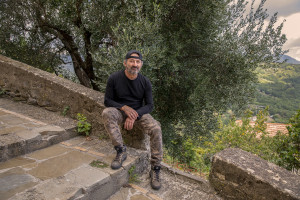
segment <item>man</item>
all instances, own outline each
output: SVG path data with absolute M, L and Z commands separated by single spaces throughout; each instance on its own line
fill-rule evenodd
M 142 54 L 138 51 L 132 50 L 127 53 L 123 64 L 125 69 L 114 73 L 109 77 L 106 88 L 104 105 L 108 108 L 105 108 L 102 114 L 104 125 L 111 139 L 117 154 L 111 165 L 111 169 L 119 169 L 127 158 L 126 147 L 123 142 L 122 136 L 119 127 L 120 124 L 124 124 L 124 128 L 127 130 L 131 130 L 135 126 L 140 126 L 146 134 L 150 135 L 151 157 L 151 172 L 150 170 L 151 184 L 152 188 L 158 190 L 161 186 L 161 182 L 159 177 L 163 152 L 162 151 L 162 134 L 160 126 L 156 120 L 149 114 L 153 109 L 152 87 L 150 81 L 145 77 L 139 73 L 143 65 Z

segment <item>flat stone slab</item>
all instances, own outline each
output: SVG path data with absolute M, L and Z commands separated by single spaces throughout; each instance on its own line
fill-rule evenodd
M 29 105 L 25 103 L 21 102 L 13 101 L 12 99 L 6 98 L 0 98 L 0 108 L 4 109 L 5 109 L 5 113 L 0 109 L 0 116 L 8 113 L 6 111 L 10 111 L 15 114 L 20 114 L 21 118 L 27 117 L 27 119 L 33 120 L 39 123 L 47 124 L 61 127 L 67 130 L 75 127 L 77 122 L 73 119 L 64 116 L 60 113 L 52 112 L 44 109 L 38 106 Z M 0 123 L 0 128 L 1 126 L 1 121 Z
M 0 175 L 0 193 L 1 199 L 7 199 L 11 197 L 15 194 L 19 192 L 21 192 L 34 186 L 37 184 L 37 180 L 32 176 L 28 174 L 21 168 L 13 168 L 1 174 Z
M 43 148 L 70 138 L 75 136 L 77 134 L 72 131 L 66 131 L 65 129 L 55 125 L 49 125 L 45 123 L 16 112 L 0 108 L 1 113 L 0 118 L 0 122 L 1 126 L 0 131 L 0 162 L 4 161 L 17 156 L 21 155 Z
M 83 163 L 89 163 L 96 159 L 96 157 L 94 156 L 87 155 L 78 151 L 71 151 L 71 152 L 48 159 L 40 163 L 33 169 L 28 171 L 28 173 L 40 179 L 40 180 L 44 180 L 53 178 L 58 177 L 63 175 L 69 171 L 78 167 Z
M 113 193 L 110 181 L 110 175 L 107 174 L 96 168 L 94 168 L 88 165 L 83 165 L 76 169 L 71 171 L 65 175 L 54 179 L 50 179 L 40 184 L 32 189 L 14 196 L 14 199 L 21 199 L 19 200 L 28 199 L 74 199 L 86 198 L 87 195 L 91 196 L 95 196 L 95 192 L 98 193 L 100 198 L 89 198 L 92 199 L 104 199 L 110 196 L 112 194 L 108 191 L 111 190 Z
M 43 200 L 64 199 L 107 199 L 124 185 L 128 183 L 128 171 L 133 164 L 138 168 L 146 168 L 139 166 L 145 164 L 144 159 L 148 158 L 146 152 L 128 148 L 128 157 L 121 168 L 117 170 L 111 170 L 110 164 L 114 157 L 115 151 L 109 141 L 93 138 L 90 142 L 84 137 L 79 136 L 49 147 L 0 163 L 0 192 L 1 200 L 14 199 L 30 200 L 34 199 Z M 92 161 L 97 161 L 104 164 L 98 167 L 91 166 Z
M 23 157 L 18 157 L 11 159 L 5 162 L 0 163 L 0 173 L 3 170 L 8 169 L 19 166 L 26 166 L 36 162 L 35 160 Z

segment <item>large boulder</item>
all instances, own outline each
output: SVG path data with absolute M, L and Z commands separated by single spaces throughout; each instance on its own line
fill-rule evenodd
M 209 179 L 211 184 L 220 195 L 226 199 L 253 199 L 258 200 L 262 199 L 267 200 L 300 200 L 300 176 L 291 172 L 272 163 L 266 161 L 255 155 L 237 148 L 228 148 L 216 154 L 213 158 L 212 167 Z

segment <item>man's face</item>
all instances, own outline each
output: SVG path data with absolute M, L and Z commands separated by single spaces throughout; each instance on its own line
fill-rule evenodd
M 133 75 L 137 75 L 139 72 L 143 64 L 143 62 L 139 59 L 134 58 L 130 58 L 126 60 L 125 59 L 124 63 L 123 63 L 127 72 Z M 135 53 L 134 53 L 130 55 L 133 56 L 139 57 L 139 55 Z

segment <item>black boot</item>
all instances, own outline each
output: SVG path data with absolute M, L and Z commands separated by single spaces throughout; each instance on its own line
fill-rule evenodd
M 160 168 L 162 167 L 158 166 L 153 166 L 152 168 L 151 166 L 150 177 L 150 183 L 152 188 L 156 190 L 159 190 L 161 187 L 160 175 L 159 176 L 160 172 Z
M 117 154 L 114 160 L 112 161 L 111 166 L 112 169 L 119 169 L 122 165 L 123 161 L 125 161 L 127 157 L 126 148 L 126 147 L 124 144 L 122 148 L 122 146 L 116 146 L 114 147 L 117 152 Z

